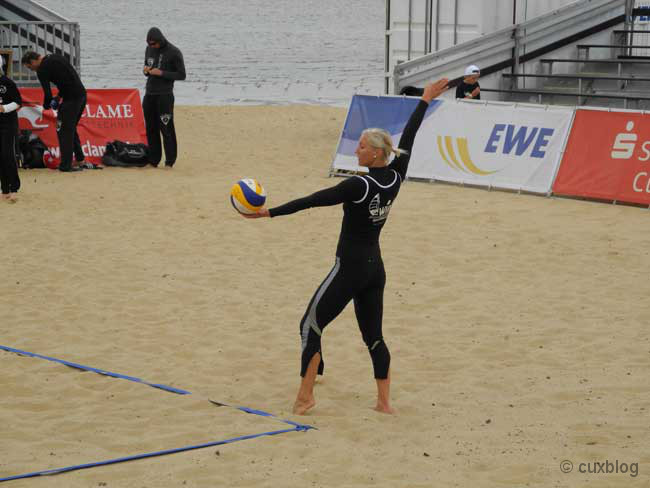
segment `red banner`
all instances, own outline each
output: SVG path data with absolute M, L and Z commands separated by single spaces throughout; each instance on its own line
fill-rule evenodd
M 106 143 L 115 140 L 133 143 L 146 143 L 146 133 L 139 91 L 135 89 L 88 89 L 87 94 L 87 103 L 77 129 L 84 154 L 88 162 L 101 164 L 101 156 L 104 154 Z M 21 88 L 20 92 L 23 100 L 22 108 L 18 112 L 20 129 L 29 129 L 39 136 L 48 147 L 55 160 L 60 160 L 60 150 L 56 130 L 56 112 L 50 109 L 44 110 L 42 106 L 44 96 L 41 88 Z
M 650 116 L 641 113 L 623 112 L 610 112 L 591 110 L 577 110 L 565 153 L 557 177 L 553 186 L 553 192 L 559 194 L 642 204 L 650 204 Z

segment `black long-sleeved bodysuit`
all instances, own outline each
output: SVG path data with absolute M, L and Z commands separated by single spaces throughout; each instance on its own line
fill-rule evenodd
M 379 245 L 379 236 L 406 175 L 412 147 L 428 105 L 426 101 L 420 101 L 410 118 L 403 132 L 398 147 L 406 151 L 383 168 L 371 168 L 367 175 L 350 177 L 339 184 L 269 210 L 271 217 L 286 215 L 312 207 L 329 206 L 343 203 L 344 214 L 334 267 L 312 297 L 300 325 L 302 348 L 301 376 L 303 376 L 314 354 L 321 353 L 321 335 L 325 326 L 341 313 L 350 300 L 354 300 L 355 312 L 364 342 L 368 346 L 373 364 L 375 379 L 387 379 L 390 360 L 390 355 L 382 335 L 383 295 L 385 283 L 385 273 Z M 318 373 L 324 372 L 322 361 Z

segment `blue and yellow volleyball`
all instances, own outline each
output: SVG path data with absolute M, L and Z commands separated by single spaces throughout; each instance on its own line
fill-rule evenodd
M 243 214 L 253 214 L 258 212 L 263 206 L 266 199 L 266 195 L 264 189 L 260 183 L 254 179 L 247 178 L 240 180 L 231 187 L 230 198 L 231 203 L 236 210 Z

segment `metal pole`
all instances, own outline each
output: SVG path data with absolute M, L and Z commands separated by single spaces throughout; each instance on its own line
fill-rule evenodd
M 453 46 L 457 45 L 457 37 L 458 17 L 458 0 L 455 0 L 454 5 L 454 39 Z
M 523 31 L 523 53 L 524 57 L 526 54 L 526 50 L 527 42 L 526 43 L 527 33 L 525 28 Z M 524 5 L 524 24 L 528 20 L 527 16 L 528 4 L 528 0 L 525 0 Z M 527 87 L 526 86 L 526 77 L 523 77 L 522 82 L 523 80 L 523 88 Z M 522 73 L 525 74 L 525 62 L 522 68 Z
M 18 37 L 20 30 L 19 23 L 17 26 L 17 32 L 12 31 L 14 30 L 8 25 L 9 35 L 9 45 L 14 46 L 14 45 L 19 46 Z M 22 78 L 22 63 L 20 62 L 23 54 L 21 49 L 19 47 L 18 51 L 18 65 L 19 67 L 17 71 L 16 75 L 18 75 L 21 80 Z M 16 41 L 13 40 L 16 39 Z
M 66 25 L 61 23 L 61 50 L 68 53 L 70 57 L 71 63 L 73 59 L 72 53 L 73 47 L 72 49 L 73 43 L 73 28 L 71 24 Z M 65 33 L 67 29 L 68 41 L 67 46 L 65 40 Z
M 578 93 L 581 94 L 582 94 L 582 78 L 578 78 Z
M 624 29 L 627 31 L 633 30 L 634 19 L 633 16 L 633 11 L 635 3 L 635 0 L 626 0 L 625 5 L 625 20 Z M 633 39 L 632 32 L 627 32 L 626 36 L 627 46 L 632 45 Z M 633 49 L 629 48 L 622 51 L 628 55 L 632 55 L 632 50 Z
M 411 60 L 411 52 L 412 24 L 412 0 L 409 0 L 408 11 L 408 39 L 407 56 L 407 60 Z
M 528 0 L 525 0 L 524 7 L 524 21 L 525 23 L 528 19 L 527 16 L 528 4 Z
M 390 4 L 391 0 L 385 0 L 385 13 L 386 17 L 385 26 L 385 62 L 384 85 L 384 90 L 385 94 L 389 94 L 390 86 L 389 77 L 389 73 L 391 68 L 390 49 L 390 29 L 391 25 L 390 10 Z
M 77 23 L 74 24 L 75 36 L 75 44 L 76 64 L 77 70 L 79 75 L 81 75 L 81 57 L 80 34 L 80 25 Z
M 429 26 L 429 52 L 431 52 L 431 31 L 433 28 L 433 0 L 429 0 L 429 20 L 428 18 Z
M 519 69 L 520 53 L 519 30 L 515 25 L 514 32 L 514 57 L 513 70 L 514 74 L 519 74 L 520 70 Z M 519 77 L 513 77 L 513 82 L 516 88 L 520 87 L 519 86 Z
M 625 30 L 630 30 L 631 28 L 633 17 L 633 11 L 635 3 L 635 0 L 626 0 L 625 7 Z
M 511 70 L 512 75 L 517 73 L 516 68 L 517 59 L 518 59 L 517 53 L 516 24 L 516 12 L 517 0 L 513 0 L 513 22 L 512 20 L 513 27 L 513 31 L 512 35 L 514 39 L 515 44 L 512 50 L 512 58 L 513 62 Z M 515 80 L 513 77 L 510 82 L 510 88 L 513 89 L 514 87 Z
M 425 9 L 424 30 L 424 45 L 423 43 L 424 49 L 424 54 L 427 54 L 427 48 L 428 28 L 427 20 L 428 16 L 428 11 L 429 1 L 425 0 Z
M 440 14 L 440 0 L 436 0 L 436 22 L 435 47 L 435 51 L 439 51 L 439 28 L 440 22 L 439 18 Z

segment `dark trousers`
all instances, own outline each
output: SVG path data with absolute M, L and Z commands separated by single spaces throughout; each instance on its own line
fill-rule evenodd
M 358 324 L 364 342 L 370 350 L 380 343 L 385 350 L 385 354 L 390 355 L 383 342 L 382 328 L 383 310 L 383 297 L 386 278 L 383 263 L 380 256 L 368 256 L 348 263 L 337 258 L 333 268 L 314 294 L 300 323 L 300 330 L 302 346 L 301 376 L 304 376 L 311 360 L 316 353 L 321 353 L 321 362 L 319 366 L 319 374 L 323 373 L 324 364 L 322 360 L 321 335 L 325 327 L 339 315 L 350 301 L 353 301 Z M 371 352 L 376 379 L 386 379 L 388 372 L 388 365 L 385 360 L 381 366 L 375 364 L 375 358 Z
M 159 95 L 144 95 L 142 104 L 146 127 L 150 163 L 155 166 L 159 164 L 162 158 L 161 135 L 165 154 L 165 164 L 168 166 L 173 166 L 177 157 L 177 142 L 174 124 L 173 112 L 174 108 L 174 98 L 173 94 L 163 94 Z
M 18 130 L 17 124 L 11 124 L 6 127 L 0 127 L 0 183 L 2 194 L 14 193 L 18 191 L 20 187 L 20 181 L 18 173 L 16 154 L 16 146 Z
M 80 98 L 68 98 L 63 100 L 59 108 L 57 118 L 57 132 L 61 153 L 61 160 L 60 167 L 66 169 L 71 167 L 73 152 L 77 162 L 84 161 L 84 155 L 81 146 L 79 136 L 77 130 L 77 126 L 85 108 L 87 100 L 86 95 Z

